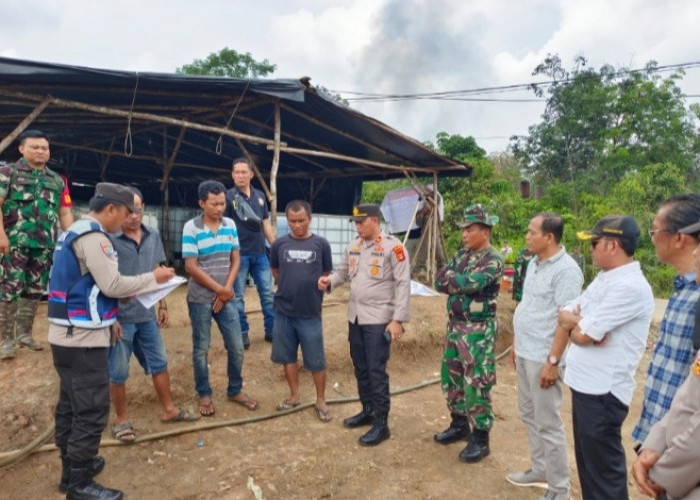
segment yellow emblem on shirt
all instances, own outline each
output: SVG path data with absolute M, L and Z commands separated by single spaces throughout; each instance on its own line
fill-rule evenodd
M 370 271 L 370 274 L 374 276 L 375 276 L 379 273 L 379 269 L 376 267 L 372 267 Z
M 697 357 L 691 368 L 692 372 L 697 376 L 700 376 L 700 357 Z

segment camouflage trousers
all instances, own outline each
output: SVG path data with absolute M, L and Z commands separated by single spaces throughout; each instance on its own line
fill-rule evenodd
M 471 424 L 476 429 L 489 430 L 495 421 L 491 405 L 491 389 L 496 383 L 495 360 L 494 350 L 497 331 L 497 322 L 495 318 L 486 322 L 468 322 L 452 320 L 448 322 L 446 339 L 441 370 L 441 385 L 450 412 L 468 417 Z
M 17 300 L 20 296 L 38 300 L 46 290 L 48 283 L 53 251 L 46 248 L 36 248 L 16 247 L 10 249 L 10 256 L 1 256 L 0 277 L 0 300 L 9 302 Z

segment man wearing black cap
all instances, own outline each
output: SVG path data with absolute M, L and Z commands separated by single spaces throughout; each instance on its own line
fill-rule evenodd
M 584 499 L 613 499 L 628 498 L 625 452 L 621 442 L 621 426 L 627 415 L 635 386 L 634 374 L 644 352 L 654 306 L 654 298 L 650 287 L 641 270 L 639 262 L 633 259 L 640 232 L 638 225 L 632 217 L 612 215 L 600 219 L 592 230 L 577 233 L 580 239 L 591 241 L 592 263 L 602 270 L 582 294 L 563 308 L 559 315 L 559 326 L 568 332 L 572 343 L 566 358 L 567 368 L 564 379 L 572 393 L 572 414 L 576 461 Z
M 116 253 L 106 232 L 117 232 L 129 213 L 135 211 L 133 190 L 117 184 L 101 183 L 96 186 L 95 194 L 89 203 L 90 213 L 71 225 L 57 242 L 49 285 L 48 317 L 50 322 L 48 336 L 52 351 L 54 364 L 60 380 L 60 392 L 55 414 L 55 442 L 60 451 L 63 468 L 59 489 L 67 492 L 67 499 L 90 499 L 115 500 L 123 497 L 120 491 L 103 487 L 91 479 L 104 468 L 104 459 L 97 454 L 102 433 L 108 422 L 109 404 L 108 348 L 110 344 L 111 325 L 116 321 L 118 305 L 117 299 L 155 290 L 158 283 L 166 282 L 174 276 L 173 268 L 158 267 L 152 272 L 126 277 L 119 274 Z
M 47 286 L 58 222 L 64 231 L 73 221 L 70 199 L 64 179 L 47 166 L 50 156 L 49 141 L 47 135 L 38 130 L 27 130 L 19 136 L 19 150 L 23 157 L 15 163 L 0 167 L 0 208 L 2 212 L 0 219 L 0 270 L 4 278 L 0 284 L 0 360 L 15 357 L 15 344 L 33 350 L 40 350 L 43 346 L 32 337 L 32 327 L 39 301 Z
M 403 331 L 402 323 L 409 321 L 410 289 L 410 270 L 407 253 L 399 240 L 381 231 L 379 206 L 374 204 L 365 204 L 354 207 L 352 218 L 359 236 L 346 247 L 339 267 L 329 276 L 320 277 L 317 284 L 320 290 L 327 291 L 350 280 L 350 294 L 348 306 L 349 335 L 350 351 L 355 371 L 362 408 L 361 412 L 344 420 L 344 425 L 350 429 L 371 424 L 372 428 L 358 440 L 362 446 L 375 446 L 390 437 L 387 419 L 390 406 L 389 377 L 386 371 L 386 364 L 389 358 L 391 341 L 400 339 Z

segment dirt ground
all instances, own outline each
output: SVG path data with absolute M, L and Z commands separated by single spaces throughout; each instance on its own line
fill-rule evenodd
M 526 434 L 517 412 L 515 373 L 508 356 L 498 362 L 498 384 L 492 392 L 497 421 L 491 434 L 491 455 L 477 464 L 462 464 L 457 457 L 464 443 L 442 446 L 433 442 L 433 434 L 449 425 L 449 416 L 437 381 L 446 316 L 444 297 L 412 297 L 412 320 L 402 340 L 393 345 L 389 367 L 393 396 L 390 417 L 391 438 L 377 447 L 363 448 L 356 439 L 367 429 L 347 430 L 341 420 L 359 411 L 359 403 L 344 401 L 356 396 L 356 386 L 348 351 L 346 313 L 347 289 L 337 290 L 326 299 L 323 318 L 328 368 L 327 396 L 335 418 L 328 425 L 317 420 L 312 407 L 315 396 L 310 372 L 301 371 L 302 398 L 307 404 L 288 414 L 279 415 L 274 406 L 289 393 L 280 367 L 269 360 L 270 344 L 263 341 L 261 314 L 254 289 L 248 289 L 247 307 L 250 311 L 252 347 L 244 355 L 244 390 L 261 401 L 256 413 L 226 401 L 225 355 L 218 330 L 214 327 L 210 361 L 216 416 L 188 424 L 162 424 L 159 420 L 159 405 L 151 382 L 133 359 L 127 394 L 130 416 L 140 440 L 134 445 L 124 445 L 113 440 L 107 427 L 100 450 L 108 465 L 98 479 L 103 484 L 121 489 L 129 499 L 326 499 L 461 499 L 470 496 L 481 499 L 537 499 L 544 490 L 514 487 L 505 481 L 505 474 L 529 467 L 529 451 Z M 41 352 L 20 351 L 14 360 L 0 362 L 0 459 L 23 447 L 52 424 L 58 384 L 48 347 Z M 51 437 L 42 448 L 22 460 L 0 468 L 0 499 L 58 498 L 57 485 L 61 466 Z M 171 387 L 177 405 L 197 409 L 191 365 L 191 338 L 183 286 L 168 297 L 171 320 L 164 333 L 170 364 Z M 639 371 L 637 392 L 623 431 L 630 464 L 632 459 L 630 432 L 639 414 L 643 378 L 649 358 L 648 349 Z M 499 315 L 501 319 L 498 353 L 511 343 L 513 301 L 502 293 Z M 569 390 L 565 390 L 563 412 L 568 438 L 573 498 L 581 498 L 573 453 Z M 43 303 L 35 323 L 35 337 L 46 343 L 46 309 Z M 636 492 L 630 480 L 631 498 L 644 498 Z

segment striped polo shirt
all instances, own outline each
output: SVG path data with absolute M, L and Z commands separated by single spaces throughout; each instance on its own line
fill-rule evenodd
M 217 232 L 215 233 L 204 224 L 201 215 L 186 222 L 182 236 L 182 259 L 196 258 L 198 266 L 202 269 L 219 284 L 225 285 L 230 270 L 231 260 L 231 252 L 239 249 L 239 245 L 237 229 L 233 220 L 223 217 Z M 211 303 L 215 295 L 213 291 L 199 284 L 192 278 L 188 283 L 187 302 L 204 303 Z

